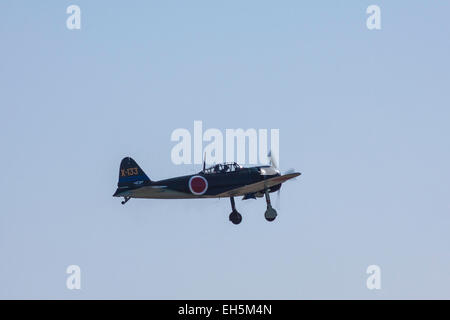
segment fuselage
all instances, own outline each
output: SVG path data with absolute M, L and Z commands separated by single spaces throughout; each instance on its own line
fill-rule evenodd
M 131 184 L 120 187 L 115 192 L 114 196 L 119 197 L 146 198 L 171 199 L 206 198 L 218 198 L 220 194 L 244 186 L 275 177 L 280 175 L 279 171 L 270 166 L 258 166 L 246 168 L 240 167 L 233 171 L 223 172 L 202 171 L 196 174 L 183 176 L 156 181 L 149 181 L 138 184 Z M 261 196 L 256 192 L 250 195 L 244 192 L 235 196 Z M 277 191 L 281 186 L 281 184 L 270 187 L 269 192 Z M 197 185 L 193 184 L 197 181 Z M 201 188 L 197 190 L 194 188 Z

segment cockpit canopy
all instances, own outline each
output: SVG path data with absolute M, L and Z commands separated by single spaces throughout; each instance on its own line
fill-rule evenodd
M 231 172 L 237 171 L 242 169 L 243 167 L 235 162 L 231 162 L 229 163 L 217 164 L 208 168 L 206 168 L 203 172 L 206 174 L 222 173 Z

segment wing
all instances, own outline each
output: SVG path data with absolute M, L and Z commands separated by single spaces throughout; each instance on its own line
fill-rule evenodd
M 237 188 L 224 192 L 218 195 L 220 197 L 241 196 L 240 195 L 257 192 L 276 185 L 283 183 L 288 180 L 296 177 L 301 174 L 296 172 L 297 173 L 292 173 L 267 179 L 262 181 Z

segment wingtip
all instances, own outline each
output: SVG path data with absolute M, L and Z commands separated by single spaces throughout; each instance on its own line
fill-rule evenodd
M 299 172 L 295 172 L 288 174 L 292 176 L 295 177 L 299 176 L 302 174 Z

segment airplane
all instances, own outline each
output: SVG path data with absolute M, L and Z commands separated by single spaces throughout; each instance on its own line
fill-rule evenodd
M 289 172 L 282 175 L 277 167 L 276 163 L 269 151 L 270 164 L 252 167 L 244 167 L 234 162 L 217 164 L 207 168 L 204 160 L 202 171 L 195 174 L 182 176 L 158 181 L 152 181 L 131 157 L 124 157 L 120 165 L 118 187 L 112 197 L 123 197 L 122 205 L 128 202 L 131 198 L 164 199 L 221 198 L 230 197 L 232 211 L 229 216 L 229 220 L 236 225 L 242 222 L 242 215 L 236 210 L 234 197 L 244 196 L 241 200 L 254 199 L 266 196 L 267 209 L 264 216 L 267 221 L 274 221 L 277 216 L 276 210 L 272 207 L 269 193 L 279 191 L 283 183 L 300 175 L 300 172 Z

